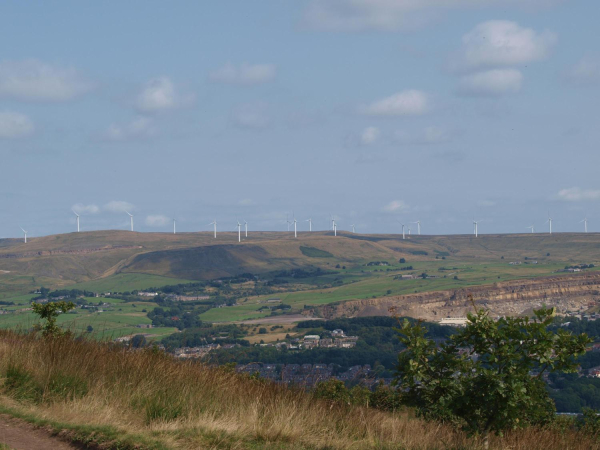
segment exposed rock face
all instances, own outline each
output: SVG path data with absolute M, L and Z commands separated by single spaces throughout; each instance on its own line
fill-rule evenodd
M 491 285 L 478 286 L 457 290 L 450 290 L 381 298 L 375 299 L 355 300 L 322 306 L 316 309 L 315 313 L 327 319 L 342 317 L 357 317 L 381 315 L 392 315 L 407 316 L 434 321 L 438 321 L 445 317 L 462 317 L 474 309 L 468 298 L 470 293 L 477 307 L 484 307 L 490 310 L 493 315 L 519 315 L 540 307 L 544 305 L 557 307 L 558 312 L 586 309 L 600 301 L 600 272 L 582 274 L 567 276 L 557 276 L 504 282 Z

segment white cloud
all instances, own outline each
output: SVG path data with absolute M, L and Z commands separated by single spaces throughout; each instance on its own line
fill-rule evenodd
M 404 145 L 431 145 L 449 142 L 453 137 L 451 132 L 443 128 L 433 126 L 429 126 L 420 131 L 413 131 L 409 132 L 405 131 L 398 131 L 393 134 L 393 140 L 398 143 Z
M 137 109 L 142 112 L 151 113 L 158 112 L 188 105 L 193 102 L 194 98 L 192 94 L 183 95 L 178 93 L 173 82 L 166 76 L 151 79 L 144 87 L 137 98 L 136 105 Z
M 18 138 L 30 135 L 34 130 L 33 122 L 25 115 L 20 113 L 5 111 L 0 113 L 0 138 Z
M 561 0 L 311 0 L 305 12 L 305 20 L 308 25 L 321 30 L 354 32 L 367 30 L 390 31 L 414 29 L 451 9 L 466 8 L 471 7 L 478 8 L 497 5 L 542 6 L 556 3 Z
M 123 201 L 112 201 L 103 206 L 105 211 L 116 213 L 131 212 L 131 211 L 136 208 L 130 203 Z
M 574 84 L 583 86 L 600 84 L 600 57 L 588 55 L 583 58 L 573 67 L 566 74 L 568 80 Z
M 109 126 L 104 135 L 105 139 L 112 141 L 122 141 L 147 138 L 153 136 L 155 132 L 152 119 L 145 117 L 138 117 L 133 120 L 124 124 L 118 124 L 114 123 Z
M 82 204 L 76 204 L 72 206 L 72 210 L 79 214 L 85 213 L 92 214 L 96 214 L 100 212 L 100 208 L 97 205 L 93 204 L 86 205 Z
M 94 85 L 86 80 L 73 68 L 63 68 L 46 64 L 37 60 L 31 59 L 20 61 L 0 61 L 0 97 L 14 98 L 19 100 L 59 102 L 69 100 L 92 89 Z
M 494 69 L 465 76 L 460 79 L 458 87 L 458 94 L 466 96 L 499 96 L 518 92 L 521 88 L 523 80 L 523 75 L 518 69 Z
M 539 33 L 529 28 L 525 28 L 512 21 L 494 20 L 481 23 L 470 32 L 462 37 L 462 47 L 459 54 L 455 56 L 452 62 L 452 68 L 461 70 L 491 67 L 502 67 L 520 65 L 545 59 L 550 53 L 557 40 L 556 34 L 546 31 Z
M 261 102 L 256 104 L 251 104 L 241 105 L 234 109 L 232 113 L 232 120 L 235 125 L 242 128 L 259 129 L 266 128 L 270 123 L 270 119 L 267 112 L 267 106 Z
M 421 115 L 427 113 L 430 108 L 428 96 L 424 92 L 417 90 L 405 90 L 383 99 L 375 101 L 370 104 L 360 108 L 360 112 L 367 115 L 380 116 Z
M 171 223 L 172 219 L 163 215 L 148 215 L 145 220 L 145 224 L 148 226 L 153 227 L 163 227 L 168 225 Z
M 360 140 L 363 145 L 370 145 L 375 143 L 379 138 L 381 134 L 379 129 L 375 127 L 371 126 L 364 129 L 361 134 Z
M 600 190 L 588 189 L 582 189 L 578 187 L 569 188 L 560 190 L 558 194 L 558 198 L 565 201 L 574 202 L 590 200 L 600 200 Z
M 222 67 L 210 73 L 209 78 L 212 81 L 231 84 L 250 85 L 258 84 L 272 81 L 276 75 L 276 66 L 273 64 L 251 64 L 243 63 L 239 66 L 228 63 Z
M 408 206 L 404 201 L 400 200 L 394 200 L 384 206 L 383 210 L 387 212 L 399 212 L 404 211 L 408 209 Z

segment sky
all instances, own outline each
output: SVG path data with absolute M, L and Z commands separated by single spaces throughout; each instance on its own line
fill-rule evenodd
M 21 236 L 23 227 L 30 237 L 75 231 L 75 210 L 81 217 L 81 230 L 127 229 L 132 212 L 136 231 L 170 231 L 175 217 L 178 231 L 209 231 L 214 219 L 222 231 L 235 231 L 237 221 L 248 221 L 249 230 L 287 230 L 286 219 L 298 218 L 298 230 L 308 229 L 309 217 L 317 230 L 328 229 L 333 215 L 340 229 L 366 233 L 398 233 L 402 223 L 416 231 L 417 220 L 424 234 L 471 234 L 474 219 L 479 222 L 479 233 L 519 233 L 548 230 L 547 217 L 553 218 L 553 232 L 582 231 L 585 217 L 590 231 L 600 231 L 600 152 L 600 35 L 597 28 L 600 2 L 592 0 L 225 0 L 217 2 L 140 0 L 92 2 L 66 1 L 29 3 L 6 0 L 0 6 L 0 238 Z

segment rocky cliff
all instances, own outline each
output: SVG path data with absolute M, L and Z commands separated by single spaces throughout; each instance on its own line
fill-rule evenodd
M 558 312 L 586 310 L 600 301 L 600 272 L 589 273 L 566 276 L 559 276 L 511 281 L 456 290 L 449 290 L 362 300 L 354 300 L 322 306 L 314 310 L 314 314 L 329 319 L 341 317 L 356 317 L 382 315 L 392 315 L 407 316 L 429 320 L 438 321 L 445 317 L 461 317 L 474 308 L 468 298 L 470 293 L 473 297 L 474 303 L 479 307 L 483 306 L 488 309 L 495 315 L 517 315 L 529 312 L 544 305 L 557 307 Z

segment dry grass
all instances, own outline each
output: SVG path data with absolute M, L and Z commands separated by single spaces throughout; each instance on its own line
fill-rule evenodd
M 408 412 L 389 414 L 370 409 L 332 404 L 315 400 L 304 392 L 249 379 L 221 369 L 213 369 L 188 361 L 176 361 L 161 352 L 134 351 L 98 343 L 65 339 L 41 340 L 29 335 L 0 332 L 0 375 L 3 379 L 4 396 L 0 398 L 0 403 L 40 419 L 59 420 L 63 423 L 84 427 L 93 425 L 114 427 L 124 434 L 133 434 L 160 442 L 164 448 L 197 448 L 376 449 L 445 449 L 477 448 L 478 444 L 450 428 L 416 419 Z M 529 429 L 491 440 L 491 448 L 530 449 L 581 449 L 600 448 L 596 442 L 571 430 L 559 431 Z

